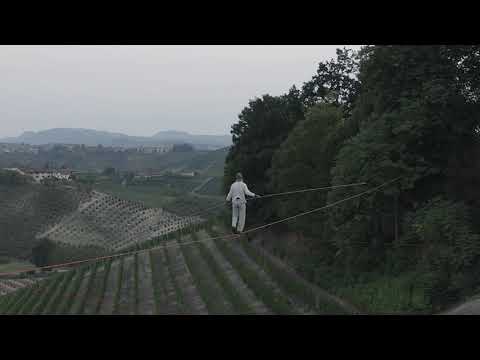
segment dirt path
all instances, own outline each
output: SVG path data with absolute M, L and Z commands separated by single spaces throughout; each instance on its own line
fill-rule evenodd
M 478 299 L 471 300 L 464 303 L 455 307 L 454 308 L 441 313 L 438 315 L 480 315 L 480 299 L 476 298 Z

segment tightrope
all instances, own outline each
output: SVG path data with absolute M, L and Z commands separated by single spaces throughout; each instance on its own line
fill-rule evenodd
M 196 243 L 223 239 L 236 238 L 240 238 L 241 235 L 269 227 L 273 225 L 287 221 L 326 209 L 347 201 L 378 191 L 381 188 L 400 179 L 401 177 L 388 181 L 378 186 L 355 195 L 345 198 L 324 206 L 276 221 L 253 228 L 245 231 L 241 234 L 229 234 L 202 239 L 182 242 L 183 241 L 171 241 L 172 244 L 165 243 L 151 248 L 116 254 L 64 263 L 40 267 L 33 270 L 32 269 L 13 272 L 0 273 L 0 276 L 11 275 L 15 275 L 30 272 L 69 266 L 89 262 L 97 261 L 130 255 L 139 254 L 160 248 L 179 247 Z
M 252 200 L 272 197 L 300 193 L 316 191 L 334 189 L 347 187 L 358 186 L 368 184 L 365 182 L 361 182 L 359 183 L 355 183 L 342 185 L 328 186 L 314 188 L 310 188 L 299 190 L 290 191 L 278 193 L 269 194 L 260 196 L 247 200 L 247 202 Z M 200 214 L 225 205 L 225 200 L 222 200 L 221 203 L 186 216 L 197 216 Z

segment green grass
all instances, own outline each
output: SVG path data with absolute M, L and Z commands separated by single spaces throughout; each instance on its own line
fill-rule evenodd
M 223 177 L 214 177 L 207 183 L 198 191 L 198 194 L 202 195 L 206 195 L 217 196 L 223 195 L 222 187 L 223 183 Z
M 334 290 L 338 296 L 348 298 L 368 313 L 385 314 L 422 313 L 427 313 L 429 309 L 423 289 L 419 288 L 412 288 L 412 292 L 410 297 L 411 274 L 405 274 L 397 277 L 391 277 L 381 276 L 374 280 L 368 282 L 360 283 L 350 286 L 340 287 Z
M 221 239 L 215 239 L 214 241 L 219 249 L 225 257 L 237 271 L 244 281 L 253 291 L 262 302 L 276 314 L 298 314 L 290 305 L 285 297 L 276 295 L 275 291 L 262 280 L 259 275 L 237 256 L 233 250 L 227 242 Z M 213 236 L 219 236 L 214 230 L 210 229 L 209 228 L 209 233 Z
M 3 305 L 2 314 L 15 314 L 18 310 L 31 295 L 33 291 L 32 287 L 26 287 L 15 292 L 3 296 L 7 298 Z
M 163 248 L 164 254 L 167 264 L 168 270 L 167 270 L 174 289 L 177 301 L 180 306 L 180 312 L 183 314 L 192 313 L 193 311 L 187 303 L 185 299 L 185 294 L 184 294 L 175 277 L 172 273 L 171 269 L 173 265 L 169 254 L 168 253 L 167 248 L 164 246 Z
M 32 314 L 37 307 L 39 303 L 51 285 L 53 279 L 49 278 L 37 283 L 35 288 L 32 292 L 27 301 L 22 305 L 20 309 L 18 309 L 18 314 L 25 315 Z
M 225 166 L 224 159 L 223 160 L 219 160 L 215 162 L 212 166 L 202 173 L 202 175 L 210 177 L 216 177 L 223 178 L 224 172 L 224 164 Z
M 114 259 L 110 258 L 106 261 L 105 267 L 103 273 L 103 280 L 101 289 L 99 291 L 99 295 L 97 304 L 95 310 L 95 314 L 99 314 L 102 305 L 104 300 L 104 297 L 108 282 L 109 275 L 111 268 L 111 267 L 113 260 Z
M 55 295 L 55 297 L 49 304 L 45 310 L 46 315 L 47 314 L 55 314 L 61 301 L 62 297 L 67 289 L 68 286 L 72 280 L 75 274 L 74 270 L 70 270 L 66 275 L 61 283 L 58 287 L 58 289 Z
M 5 313 L 6 308 L 7 308 L 9 303 L 11 300 L 11 293 L 9 293 L 1 296 L 0 297 L 0 315 Z M 24 289 L 22 289 L 18 291 L 22 291 Z
M 253 310 L 245 300 L 241 294 L 230 280 L 222 268 L 215 259 L 208 248 L 202 241 L 196 244 L 196 245 L 201 255 L 210 268 L 216 279 L 222 288 L 227 297 L 227 298 L 232 305 L 235 313 L 240 314 L 252 314 L 255 312 Z M 193 239 L 195 240 L 199 239 L 198 234 L 193 234 Z
M 219 213 L 224 210 L 225 206 L 225 201 L 223 197 L 203 196 L 196 196 L 187 194 L 179 197 L 165 205 L 165 209 L 170 212 L 180 215 L 184 215 L 185 216 L 194 214 L 206 217 L 214 215 Z M 213 209 L 209 208 L 216 206 L 217 207 Z M 211 210 L 206 211 L 207 209 Z
M 350 312 L 326 297 L 317 294 L 309 284 L 303 281 L 301 281 L 293 274 L 272 261 L 267 256 L 263 256 L 254 246 L 245 241 L 239 241 L 247 254 L 262 268 L 268 273 L 285 292 L 292 295 L 320 313 L 335 314 L 346 314 Z
M 155 303 L 155 314 L 162 314 L 162 310 L 165 305 L 164 299 L 166 298 L 167 291 L 165 285 L 166 279 L 164 271 L 163 264 L 160 265 L 161 257 L 154 251 L 150 250 L 149 252 L 150 262 L 152 270 L 152 287 L 154 295 Z M 161 251 L 160 249 L 156 251 Z
M 36 293 L 38 287 L 37 283 L 30 287 L 23 293 L 18 293 L 12 294 L 12 300 L 9 304 L 8 308 L 6 308 L 5 313 L 6 314 L 18 314 L 28 301 L 30 301 L 31 297 Z
M 47 280 L 50 283 L 44 285 L 46 289 L 42 296 L 37 299 L 36 306 L 32 310 L 31 314 L 37 315 L 42 314 L 45 309 L 47 305 L 52 299 L 52 297 L 65 276 L 65 272 L 61 274 L 54 275 L 51 279 Z
M 139 201 L 148 207 L 162 208 L 167 204 L 174 200 L 176 195 L 168 192 L 163 186 L 145 185 L 133 185 L 125 187 L 121 185 L 110 182 L 103 182 L 95 185 L 95 188 L 99 191 L 127 200 L 134 201 Z
M 77 268 L 73 271 L 75 271 L 76 275 L 71 286 L 67 293 L 67 298 L 65 302 L 61 305 L 59 310 L 59 314 L 68 314 L 73 305 L 78 292 L 85 274 L 89 267 L 84 266 L 84 267 Z
M 0 264 L 0 273 L 7 272 L 13 272 L 25 270 L 34 270 L 36 269 L 35 265 L 29 262 L 25 261 L 17 260 L 16 260 L 6 263 Z
M 120 300 L 121 291 L 123 279 L 123 270 L 125 257 L 121 257 L 120 262 L 118 268 L 119 274 L 118 279 L 117 286 L 112 314 L 117 314 L 119 310 Z
M 222 301 L 224 298 L 223 291 L 213 283 L 211 277 L 208 276 L 208 268 L 199 256 L 198 257 L 195 250 L 192 245 L 181 245 L 181 249 L 188 267 L 200 294 L 205 303 L 210 314 L 232 314 L 232 310 L 230 306 Z M 189 238 L 184 238 L 179 242 L 181 244 Z
M 191 160 L 186 163 L 187 164 L 186 171 L 193 171 L 191 170 L 199 171 L 202 175 L 207 177 L 216 176 L 223 176 L 226 154 L 227 156 L 228 149 L 224 148 L 219 150 L 205 152 L 195 157 Z
M 99 267 L 99 262 L 96 262 L 91 268 L 91 270 L 87 285 L 87 288 L 84 295 L 79 308 L 77 312 L 78 315 L 82 315 L 84 314 L 87 301 L 93 289 L 93 285 L 95 281 L 95 277 L 97 276 L 97 272 Z
M 3 311 L 5 303 L 9 302 L 8 301 L 8 294 L 5 294 L 0 297 L 0 315 Z
M 134 256 L 134 307 L 134 314 L 138 316 L 139 308 L 139 270 L 138 257 L 138 253 L 135 253 Z

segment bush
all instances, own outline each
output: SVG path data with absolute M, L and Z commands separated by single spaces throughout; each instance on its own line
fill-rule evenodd
M 469 208 L 463 202 L 454 202 L 437 197 L 429 201 L 426 205 L 407 215 L 404 224 L 405 235 L 401 238 L 397 248 L 399 267 L 408 268 L 416 267 L 422 275 L 419 280 L 426 289 L 427 296 L 434 311 L 454 302 L 472 293 L 480 285 L 480 235 L 473 232 L 471 224 Z

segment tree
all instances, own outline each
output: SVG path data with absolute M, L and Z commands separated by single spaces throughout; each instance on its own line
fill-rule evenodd
M 464 86 L 458 82 L 458 64 L 449 57 L 444 47 L 432 46 L 379 46 L 370 50 L 369 54 L 361 64 L 359 77 L 362 84 L 362 92 L 352 115 L 353 122 L 359 124 L 360 132 L 345 144 L 338 154 L 335 166 L 332 170 L 332 185 L 358 181 L 367 181 L 372 187 L 399 176 L 403 177 L 395 186 L 391 186 L 365 199 L 360 199 L 335 207 L 331 214 L 332 233 L 344 261 L 358 270 L 378 269 L 385 259 L 387 244 L 393 240 L 392 227 L 393 198 L 398 194 L 400 212 L 412 210 L 432 197 L 445 191 L 448 184 L 446 173 L 450 159 L 455 158 L 464 150 L 466 145 L 475 141 L 475 121 L 478 117 L 478 106 L 464 95 Z M 354 194 L 353 188 L 333 191 L 329 194 L 329 202 Z
M 185 143 L 183 144 L 174 144 L 173 147 L 172 151 L 175 152 L 190 152 L 194 151 L 194 147 L 190 144 Z
M 41 239 L 35 247 L 32 248 L 32 262 L 38 267 L 47 266 L 49 264 L 51 253 L 54 247 L 53 243 L 47 239 Z
M 313 76 L 311 80 L 305 83 L 302 88 L 302 99 L 307 108 L 319 103 L 326 103 L 341 106 L 344 111 L 349 113 L 352 109 L 360 91 L 360 81 L 357 79 L 359 66 L 359 60 L 361 56 L 365 51 L 359 53 L 351 49 L 344 48 L 336 50 L 337 59 L 319 63 L 316 75 Z
M 269 190 L 273 193 L 277 193 L 301 189 L 329 186 L 330 182 L 330 170 L 336 155 L 342 143 L 348 135 L 346 131 L 346 122 L 341 109 L 332 105 L 319 104 L 314 106 L 307 112 L 306 119 L 297 124 L 286 140 L 274 154 L 271 168 L 269 172 L 270 184 Z M 276 198 L 270 205 L 272 212 L 279 217 L 283 217 L 325 205 L 327 190 L 323 191 Z M 321 236 L 323 231 L 324 214 L 318 213 L 307 218 L 299 219 L 290 225 L 295 229 Z
M 419 285 L 424 286 L 430 303 L 434 310 L 439 310 L 444 306 L 457 301 L 462 297 L 471 294 L 480 284 L 480 235 L 473 230 L 471 223 L 471 211 L 463 202 L 455 202 L 447 200 L 440 196 L 428 201 L 424 206 L 406 215 L 404 223 L 404 235 L 401 240 L 396 246 L 400 266 L 404 266 L 408 269 L 414 269 L 423 275 L 418 279 Z
M 130 185 L 133 181 L 135 177 L 135 173 L 130 171 L 127 171 L 124 176 L 124 180 L 125 180 L 127 185 Z
M 241 171 L 248 184 L 254 191 L 261 194 L 266 192 L 269 179 L 266 172 L 270 168 L 273 155 L 280 145 L 287 137 L 289 132 L 299 120 L 304 119 L 304 108 L 300 98 L 300 92 L 293 86 L 286 95 L 275 97 L 265 95 L 250 101 L 248 106 L 244 108 L 239 116 L 239 122 L 233 125 L 231 131 L 233 144 L 230 148 L 226 158 L 226 162 L 224 174 L 224 190 L 227 191 L 230 184 L 235 178 L 235 173 Z M 255 209 L 260 211 L 260 206 Z
M 113 167 L 106 167 L 103 172 L 103 175 L 111 177 L 115 176 L 116 172 L 116 169 Z

